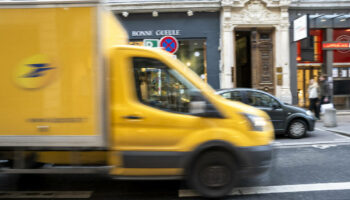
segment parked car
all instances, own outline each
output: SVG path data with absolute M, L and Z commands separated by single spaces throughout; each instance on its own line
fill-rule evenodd
M 244 88 L 235 88 L 233 89 L 226 89 L 218 90 L 217 93 L 227 99 L 243 102 L 244 103 L 258 108 L 264 111 L 269 115 L 274 126 L 275 132 L 277 134 L 286 134 L 291 138 L 295 138 L 295 139 L 304 137 L 308 131 L 314 131 L 315 122 L 316 120 L 311 111 L 307 110 L 281 102 L 281 101 L 272 95 L 263 91 L 254 89 Z

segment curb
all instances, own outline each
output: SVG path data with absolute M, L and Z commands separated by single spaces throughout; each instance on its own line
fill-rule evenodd
M 350 138 L 350 132 L 343 131 L 339 130 L 331 129 L 324 129 L 324 130 L 332 132 L 346 136 L 349 136 Z
M 350 115 L 350 112 L 336 112 L 336 115 Z
M 336 115 L 350 115 L 350 110 L 336 110 Z

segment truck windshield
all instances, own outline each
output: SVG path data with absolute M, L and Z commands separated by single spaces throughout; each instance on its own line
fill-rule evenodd
M 197 88 L 176 71 L 170 68 L 163 63 L 156 59 L 148 58 L 135 57 L 133 60 L 134 73 L 136 86 L 136 90 L 139 101 L 147 105 L 168 111 L 184 113 L 189 113 L 189 104 L 193 99 L 192 97 L 196 96 L 200 93 L 198 88 Z

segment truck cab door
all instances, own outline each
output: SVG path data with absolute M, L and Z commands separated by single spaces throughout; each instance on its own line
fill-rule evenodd
M 185 138 L 196 132 L 209 127 L 208 118 L 192 115 L 190 106 L 194 95 L 197 97 L 202 94 L 193 84 L 184 78 L 181 74 L 171 67 L 169 61 L 158 58 L 153 54 L 141 51 L 121 50 L 118 54 L 118 59 L 112 65 L 111 99 L 112 111 L 112 148 L 120 152 L 122 157 L 124 168 L 180 168 L 179 162 L 185 156 L 181 145 Z

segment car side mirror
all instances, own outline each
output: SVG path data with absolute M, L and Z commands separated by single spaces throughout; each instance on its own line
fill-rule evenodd
M 281 107 L 279 104 L 275 103 L 272 105 L 273 110 L 277 109 Z

